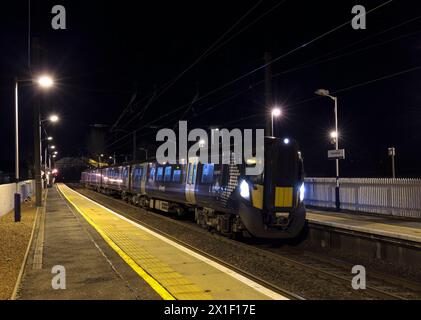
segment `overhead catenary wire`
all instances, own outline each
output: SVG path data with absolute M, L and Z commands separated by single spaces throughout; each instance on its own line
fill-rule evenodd
M 225 40 L 216 47 L 210 52 L 205 56 L 211 55 L 211 54 L 218 50 L 230 41 L 259 21 L 264 17 L 271 13 L 272 12 L 286 2 L 288 0 L 284 0 L 279 2 L 269 9 L 245 26 L 238 31 L 227 39 Z
M 284 53 L 264 64 L 234 79 L 198 98 L 196 102 L 200 101 L 229 86 L 251 75 L 284 58 L 324 38 L 351 23 L 353 19 L 351 19 L 323 33 L 309 41 L 295 48 Z M 145 127 L 150 125 L 172 113 L 177 112 L 190 104 L 189 103 L 175 109 L 171 112 L 161 116 L 153 120 L 147 124 L 135 130 L 135 132 L 139 131 Z M 366 12 L 366 15 L 375 11 L 393 2 L 393 0 L 389 0 L 373 8 Z M 107 145 L 107 147 L 111 146 L 115 144 L 128 137 L 131 134 L 127 134 Z
M 337 90 L 331 93 L 336 94 L 351 90 L 368 85 L 381 81 L 389 79 L 408 73 L 413 72 L 417 70 L 421 70 L 421 65 L 407 69 L 370 80 L 359 83 L 343 88 Z M 255 118 L 262 117 L 262 112 L 257 113 L 240 118 L 230 121 L 224 123 L 224 125 L 229 125 L 246 120 Z M 294 103 L 286 105 L 285 107 L 291 107 L 305 104 L 306 103 L 317 100 L 321 99 L 324 97 L 314 96 L 315 97 L 310 97 Z M 126 142 L 118 146 L 118 150 L 119 149 L 126 145 L 130 143 L 130 141 L 126 141 Z M 148 125 L 152 124 L 151 121 Z
M 285 53 L 254 69 L 240 76 L 209 92 L 200 98 L 199 100 L 206 98 L 206 97 L 215 93 L 243 79 L 248 77 L 253 74 L 286 57 L 322 39 L 338 30 L 351 23 L 352 20 L 348 20 L 348 21 L 330 30 L 299 46 Z M 375 11 L 388 4 L 394 0 L 389 0 L 366 12 L 366 15 Z
M 162 90 L 154 95 L 148 102 L 141 111 L 140 115 L 140 119 L 152 104 L 156 101 L 176 83 L 180 79 L 190 70 L 199 63 L 199 62 L 210 54 L 210 51 L 215 52 L 217 49 L 215 47 L 233 30 L 247 17 L 264 1 L 260 0 L 255 4 L 243 15 L 227 30 L 207 49 L 186 68 L 174 78 L 165 85 L 161 86 Z M 138 118 L 135 115 L 126 125 Z M 230 40 L 233 38 L 231 36 Z
M 406 37 L 412 36 L 421 32 L 421 30 L 419 30 L 401 35 L 400 36 L 377 43 L 345 53 L 335 56 L 324 59 L 321 58 L 328 56 L 332 54 L 354 46 L 360 43 L 376 37 L 380 35 L 393 30 L 420 19 L 421 15 L 412 18 L 407 20 L 377 33 L 360 40 L 354 42 L 345 46 L 323 55 L 313 59 L 307 62 L 291 68 L 272 75 L 272 79 L 283 75 L 317 65 L 338 59 L 357 53 L 365 51 L 376 47 L 384 45 L 394 41 L 400 40 Z M 212 110 L 216 107 L 220 105 L 224 102 L 236 97 L 246 92 L 259 85 L 264 83 L 264 80 L 259 80 L 261 81 L 256 82 L 251 85 L 249 85 L 247 89 L 243 90 L 239 94 L 236 90 L 232 95 L 223 101 L 203 110 L 194 116 L 189 118 L 189 120 Z

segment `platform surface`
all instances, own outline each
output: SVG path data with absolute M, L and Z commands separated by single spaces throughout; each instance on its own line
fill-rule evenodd
M 286 299 L 286 298 L 199 254 L 161 235 L 138 224 L 83 196 L 65 185 L 61 184 L 57 187 L 63 195 L 103 238 L 111 248 L 115 250 L 126 263 L 164 299 L 197 300 L 211 299 L 222 300 L 228 299 L 241 300 Z
M 98 236 L 94 234 L 94 230 L 86 223 L 82 217 L 72 210 L 70 206 L 54 187 L 48 193 L 45 210 L 39 220 L 29 254 L 22 283 L 17 298 L 25 300 L 67 300 L 71 299 L 132 300 L 141 300 L 160 299 L 160 297 L 146 282 L 139 280 L 137 275 L 130 268 L 124 269 L 124 264 L 119 264 L 120 258 L 111 250 L 107 250 L 107 244 Z M 65 273 L 65 289 L 53 289 L 52 282 L 57 273 L 52 273 L 54 266 L 63 266 Z
M 401 220 L 384 217 L 345 213 L 331 212 L 308 209 L 307 214 L 307 220 L 312 223 L 323 225 L 336 228 L 343 229 L 376 235 L 414 242 L 421 243 L 421 222 L 417 222 Z

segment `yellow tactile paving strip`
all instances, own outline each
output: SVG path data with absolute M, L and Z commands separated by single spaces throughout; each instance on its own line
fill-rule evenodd
M 329 213 L 323 214 L 311 212 L 307 212 L 307 219 L 311 222 L 338 228 L 383 236 L 405 240 L 413 241 L 421 243 L 421 223 L 411 222 L 397 221 L 396 224 L 382 222 L 380 217 L 371 217 L 351 216 L 346 214 L 342 215 L 335 213 Z
M 58 188 L 65 197 L 77 210 L 97 231 L 112 248 L 122 257 L 124 261 L 148 283 L 163 299 L 193 300 L 230 299 L 242 299 L 251 300 L 275 298 L 280 300 L 284 297 L 265 293 L 267 292 L 256 289 L 256 285 L 245 283 L 230 275 L 168 243 L 149 233 L 100 205 L 84 197 L 61 183 Z

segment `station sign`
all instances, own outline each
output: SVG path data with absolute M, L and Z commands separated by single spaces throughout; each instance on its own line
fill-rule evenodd
M 338 150 L 329 150 L 328 153 L 328 158 L 331 160 L 335 160 L 339 159 L 340 160 L 344 160 L 345 158 L 345 149 L 340 149 Z

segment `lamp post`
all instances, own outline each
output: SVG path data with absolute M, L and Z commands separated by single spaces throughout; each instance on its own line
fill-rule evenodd
M 19 181 L 20 177 L 19 166 L 19 110 L 18 99 L 19 95 L 18 88 L 20 82 L 34 82 L 34 79 L 21 79 L 15 78 L 15 176 L 16 188 L 14 198 L 14 206 L 15 222 L 19 222 L 21 219 L 21 196 L 19 190 Z M 37 179 L 37 173 L 39 173 L 39 187 L 38 187 L 38 183 L 36 184 L 37 206 L 41 203 L 40 192 L 38 189 L 41 186 L 40 175 L 40 156 L 38 153 L 38 160 L 36 155 L 35 158 L 35 163 L 38 164 L 38 169 L 36 164 L 35 166 L 36 176 Z M 36 81 L 41 88 L 48 88 L 53 85 L 53 81 L 51 77 L 43 75 Z M 37 143 L 39 144 L 38 149 L 40 151 L 40 134 L 34 136 L 38 136 Z
M 271 135 L 273 138 L 274 134 L 274 117 L 278 117 L 281 116 L 282 112 L 280 108 L 273 108 L 271 112 Z
M 15 178 L 16 188 L 14 198 L 14 218 L 15 222 L 20 222 L 21 218 L 21 212 L 20 208 L 21 202 L 21 196 L 19 192 L 19 180 L 20 176 L 19 167 L 19 135 L 18 112 L 18 79 L 15 79 Z
M 339 149 L 339 143 L 338 122 L 338 98 L 334 96 L 330 95 L 330 94 L 329 90 L 323 89 L 319 89 L 314 93 L 317 95 L 331 98 L 334 102 L 334 106 L 335 126 L 335 130 L 331 135 L 332 138 L 335 138 L 335 148 L 337 152 Z M 339 211 L 340 209 L 340 196 L 339 171 L 339 159 L 336 159 L 336 177 L 335 198 L 335 205 L 337 210 Z
M 393 179 L 396 179 L 395 161 L 396 153 L 396 149 L 395 147 L 392 147 L 388 148 L 388 154 L 391 159 L 392 167 L 392 175 Z
M 47 160 L 48 156 L 48 146 L 49 148 L 48 142 L 53 140 L 53 137 L 49 136 L 47 138 L 42 140 L 43 141 L 47 141 L 47 142 L 44 149 L 44 172 L 47 172 L 48 164 Z
M 36 204 L 37 208 L 42 206 L 42 188 L 41 165 L 41 161 L 40 163 L 41 155 L 41 128 L 42 122 L 47 121 L 47 120 L 40 120 L 40 100 L 38 100 L 34 114 L 34 158 L 35 180 L 35 186 Z M 54 81 L 50 76 L 46 75 L 42 75 L 37 78 L 36 82 L 41 88 L 45 90 L 50 89 L 54 85 Z M 48 119 L 50 121 L 55 122 L 59 119 L 55 116 Z
M 100 154 L 98 157 L 98 168 L 99 168 L 103 167 L 101 165 L 102 159 L 104 156 L 104 154 Z

